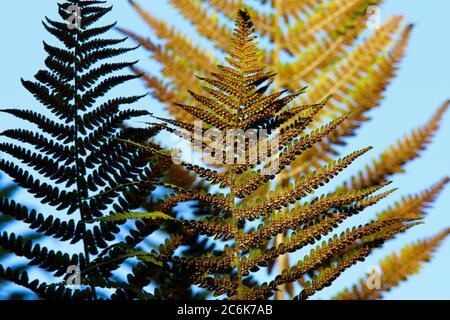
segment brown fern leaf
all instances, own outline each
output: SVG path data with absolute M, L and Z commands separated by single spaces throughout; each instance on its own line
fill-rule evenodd
M 190 258 L 180 257 L 169 258 L 177 267 L 188 269 L 193 275 L 192 279 L 198 286 L 222 293 L 227 292 L 230 298 L 242 298 L 249 297 L 259 290 L 272 290 L 281 283 L 258 287 L 244 285 L 243 276 L 284 254 L 298 250 L 328 234 L 348 217 L 361 211 L 382 199 L 393 191 L 372 195 L 383 186 L 372 187 L 365 190 L 339 191 L 300 207 L 290 213 L 280 213 L 280 209 L 287 208 L 325 184 L 371 148 L 365 148 L 324 166 L 309 175 L 298 178 L 294 184 L 266 198 L 252 198 L 252 193 L 261 186 L 269 182 L 304 151 L 310 148 L 335 130 L 347 117 L 342 117 L 319 129 L 307 134 L 304 130 L 329 100 L 329 97 L 313 109 L 311 105 L 287 107 L 302 92 L 285 95 L 286 90 L 268 93 L 273 76 L 260 62 L 254 35 L 254 29 L 248 13 L 240 9 L 237 20 L 231 48 L 227 49 L 226 66 L 219 66 L 219 72 L 213 72 L 210 77 L 198 77 L 207 84 L 205 96 L 189 91 L 194 100 L 200 104 L 196 106 L 177 103 L 174 104 L 205 124 L 205 128 L 219 130 L 219 138 L 224 139 L 224 131 L 267 128 L 273 131 L 282 128 L 279 150 L 271 150 L 268 159 L 258 159 L 258 164 L 250 163 L 250 158 L 244 157 L 244 164 L 240 163 L 234 153 L 252 150 L 249 137 L 244 137 L 244 144 L 235 142 L 229 146 L 222 145 L 216 153 L 224 161 L 223 173 L 181 162 L 182 166 L 211 181 L 231 188 L 227 198 L 205 193 L 187 193 L 170 196 L 159 210 L 167 212 L 179 203 L 192 200 L 204 201 L 224 212 L 225 218 L 216 216 L 198 220 L 178 220 L 190 232 L 196 232 L 217 239 L 234 240 L 233 247 L 226 247 L 223 253 Z M 377 222 L 358 233 L 362 237 L 375 232 L 388 232 L 393 225 L 401 226 L 407 219 L 393 219 Z M 169 131 L 184 129 L 189 134 L 195 133 L 196 128 L 188 122 L 154 117 L 165 122 Z M 268 175 L 254 167 L 259 164 L 266 166 L 270 158 L 277 156 L 281 162 L 276 170 Z M 272 248 L 262 250 L 273 238 L 289 230 L 295 231 L 280 244 Z M 244 222 L 263 217 L 267 219 L 254 231 L 243 233 Z M 232 273 L 235 268 L 237 274 L 226 281 L 234 290 L 225 290 L 223 279 L 217 274 Z M 208 142 L 202 137 L 186 139 L 203 145 Z M 345 241 L 341 239 L 336 242 L 336 247 L 342 247 Z M 274 139 L 267 137 L 265 142 L 274 143 Z M 237 198 L 247 198 L 240 205 Z M 214 274 L 213 279 L 204 274 Z
M 220 23 L 219 19 L 214 15 L 209 15 L 206 9 L 202 6 L 202 2 L 197 0 L 190 1 L 178 0 L 170 0 L 170 3 L 179 10 L 179 11 L 186 19 L 190 20 L 200 34 L 213 42 L 217 48 L 223 49 L 227 49 L 232 34 L 231 30 L 225 25 Z
M 299 297 L 303 299 L 328 285 L 342 272 L 356 262 L 362 261 L 364 257 L 368 256 L 373 249 L 379 247 L 387 240 L 393 237 L 397 234 L 414 225 L 415 224 L 402 224 L 409 221 L 401 219 L 395 219 L 390 221 L 375 221 L 351 230 L 347 229 L 340 237 L 336 235 L 327 242 L 323 242 L 322 245 L 314 249 L 294 266 L 285 270 L 273 280 L 269 283 L 253 290 L 251 294 L 256 294 L 256 297 L 266 297 L 279 287 L 287 282 L 291 282 L 302 277 L 306 274 L 325 264 L 329 266 L 328 271 L 322 272 L 313 278 L 313 289 L 308 282 L 303 282 L 304 289 Z M 257 264 L 261 264 L 262 259 L 271 259 L 273 255 L 258 255 L 253 259 L 249 259 L 246 265 L 247 268 L 256 268 Z M 327 277 L 314 286 L 314 282 L 322 277 L 330 271 L 335 277 Z M 343 263 L 347 258 L 353 256 L 359 257 L 356 259 L 350 259 L 354 262 L 350 264 Z M 286 249 L 282 245 L 278 250 L 283 251 Z M 353 245 L 360 240 L 364 244 Z M 336 270 L 335 264 L 342 265 Z
M 406 246 L 402 249 L 400 253 L 394 253 L 380 262 L 381 274 L 382 279 L 380 289 L 367 289 L 366 279 L 361 279 L 350 289 L 346 289 L 337 295 L 334 299 L 341 300 L 370 300 L 382 298 L 384 292 L 388 292 L 394 287 L 398 286 L 410 276 L 417 273 L 422 268 L 422 263 L 430 260 L 433 254 L 450 233 L 450 229 L 446 229 L 435 236 Z
M 230 192 L 223 216 L 233 219 L 223 223 L 234 225 L 232 238 L 236 248 L 244 248 L 236 243 L 245 238 L 243 229 L 248 220 L 261 219 L 261 229 L 255 231 L 247 249 L 265 249 L 272 242 L 274 235 L 278 245 L 283 242 L 286 225 L 309 228 L 324 222 L 330 217 L 326 212 L 327 205 L 341 213 L 349 214 L 331 206 L 383 184 L 392 174 L 403 171 L 402 166 L 417 155 L 437 129 L 438 119 L 433 120 L 390 151 L 386 151 L 373 165 L 321 200 L 306 201 L 306 196 L 331 178 L 324 175 L 310 186 L 306 181 L 340 155 L 337 146 L 343 145 L 369 118 L 366 112 L 380 105 L 384 91 L 394 77 L 399 63 L 402 59 L 412 30 L 412 25 L 402 26 L 403 17 L 391 17 L 365 39 L 358 41 L 366 28 L 368 8 L 383 3 L 377 0 L 280 0 L 262 1 L 269 11 L 254 7 L 238 18 L 238 32 L 234 32 L 234 45 L 228 50 L 229 22 L 246 1 L 243 0 L 170 0 L 171 5 L 220 51 L 226 52 L 228 65 L 215 68 L 215 60 L 172 26 L 154 18 L 134 3 L 135 8 L 165 45 L 147 48 L 163 67 L 163 82 L 152 76 L 146 78 L 148 86 L 177 119 L 167 119 L 167 130 L 206 150 L 214 139 L 207 137 L 197 138 L 184 132 L 193 132 L 192 120 L 203 119 L 202 135 L 210 129 L 221 129 L 223 142 L 226 130 L 266 129 L 272 133 L 280 129 L 280 152 L 267 151 L 267 158 L 257 157 L 257 162 L 250 162 L 249 155 L 259 148 L 251 145 L 251 139 L 245 135 L 243 141 L 211 152 L 211 158 L 228 164 L 206 163 L 218 171 L 181 162 L 181 166 L 197 176 Z M 221 274 L 208 275 L 192 272 L 198 284 L 213 291 L 227 294 L 229 298 L 242 297 L 246 290 L 257 290 L 257 284 L 244 283 L 239 267 L 240 250 L 231 250 L 227 255 L 232 257 L 232 276 L 225 281 Z M 424 210 L 441 188 L 437 185 L 421 194 L 407 198 L 379 215 L 380 220 L 421 217 Z M 315 290 L 328 283 L 338 274 L 337 256 L 315 270 L 320 273 L 329 267 L 329 273 L 316 279 Z M 358 201 L 368 206 L 390 192 L 384 192 L 378 195 L 367 193 Z M 251 35 L 253 31 L 266 38 L 265 45 L 258 49 Z M 264 170 L 271 166 L 267 159 L 279 156 L 279 166 L 268 175 Z M 170 103 L 163 84 L 173 80 L 169 89 L 178 104 Z M 349 262 L 357 247 L 351 247 L 339 253 L 348 255 Z M 280 272 L 289 267 L 286 253 L 279 266 Z M 261 56 L 269 66 L 270 73 L 258 61 Z M 294 192 L 299 183 L 307 186 L 298 193 Z M 269 145 L 277 141 L 271 136 L 264 139 Z M 207 229 L 208 221 L 203 219 L 201 229 Z M 200 74 L 193 82 L 189 80 L 192 74 Z M 299 204 L 298 200 L 305 200 L 309 207 Z M 311 85 L 311 90 L 304 91 L 305 84 Z M 136 41 L 146 44 L 145 40 L 134 37 Z M 274 260 L 261 262 L 272 266 Z M 236 156 L 243 150 L 246 157 Z M 343 207 L 349 209 L 350 204 L 344 202 Z M 283 282 L 277 289 L 285 290 Z M 228 285 L 233 290 L 226 290 L 224 286 Z M 249 24 L 250 16 L 255 24 Z
M 345 188 L 359 188 L 382 183 L 388 179 L 392 174 L 403 172 L 402 166 L 406 163 L 418 157 L 420 151 L 424 150 L 439 127 L 440 122 L 450 104 L 450 101 L 446 101 L 437 111 L 427 124 L 415 130 L 409 135 L 407 135 L 395 145 L 390 146 L 390 148 L 382 153 L 378 159 L 373 159 L 373 166 L 367 166 L 365 172 L 361 171 L 357 176 L 353 176 L 350 182 L 344 185 Z
M 360 78 L 355 82 L 353 90 L 348 90 L 343 94 L 334 93 L 333 98 L 342 104 L 345 104 L 352 112 L 352 116 L 346 121 L 340 125 L 338 130 L 335 130 L 322 141 L 306 152 L 296 161 L 295 166 L 301 171 L 306 173 L 318 166 L 322 162 L 326 162 L 331 160 L 331 156 L 338 154 L 338 151 L 332 146 L 337 145 L 343 145 L 346 143 L 344 138 L 353 136 L 358 128 L 365 122 L 371 119 L 365 115 L 370 110 L 379 106 L 383 97 L 383 93 L 389 85 L 392 79 L 396 76 L 396 72 L 399 62 L 402 60 L 413 26 L 409 25 L 404 30 L 399 40 L 386 56 L 381 56 L 376 59 L 376 64 L 370 70 L 366 76 Z
M 402 198 L 400 202 L 396 202 L 394 206 L 390 207 L 377 215 L 378 220 L 383 220 L 395 218 L 422 218 L 424 214 L 425 209 L 429 208 L 432 202 L 436 199 L 439 194 L 444 188 L 446 184 L 450 181 L 450 178 L 446 177 L 434 185 L 427 189 L 416 195 L 411 195 Z
M 299 180 L 295 185 L 291 186 L 285 191 L 282 193 L 272 196 L 263 203 L 258 205 L 236 210 L 237 220 L 244 220 L 242 219 L 253 220 L 266 215 L 274 210 L 278 210 L 306 196 L 314 190 L 322 186 L 346 167 L 352 163 L 355 159 L 370 150 L 372 148 L 369 147 L 353 153 L 316 171 L 312 174 Z M 237 193 L 242 186 L 236 186 Z
M 384 178 L 378 184 L 358 185 L 353 188 L 339 187 L 325 195 L 308 199 L 316 190 L 323 186 L 371 148 L 363 148 L 335 161 L 329 156 L 335 152 L 331 144 L 338 144 L 366 119 L 364 113 L 378 104 L 380 97 L 375 97 L 354 113 L 346 114 L 345 106 L 338 105 L 351 95 L 353 103 L 364 100 L 363 84 L 356 79 L 359 74 L 370 75 L 368 87 L 381 94 L 401 57 L 409 35 L 409 28 L 398 43 L 392 37 L 400 28 L 401 18 L 393 17 L 370 38 L 371 44 L 365 41 L 348 57 L 338 58 L 336 73 L 338 80 L 334 81 L 324 72 L 310 92 L 301 87 L 297 92 L 281 88 L 280 79 L 261 62 L 266 53 L 259 50 L 251 17 L 253 11 L 238 10 L 231 46 L 226 50 L 225 65 L 220 65 L 207 76 L 197 76 L 193 90 L 186 90 L 189 98 L 174 102 L 173 106 L 190 115 L 188 119 L 153 118 L 162 122 L 161 128 L 194 144 L 202 156 L 205 166 L 196 165 L 177 159 L 180 169 L 191 171 L 190 180 L 198 177 L 210 192 L 192 191 L 170 185 L 166 186 L 178 192 L 167 197 L 155 207 L 158 211 L 168 213 L 181 203 L 193 201 L 210 206 L 211 210 L 199 219 L 175 219 L 166 224 L 178 232 L 160 250 L 164 260 L 186 274 L 189 282 L 216 295 L 225 294 L 228 299 L 248 299 L 267 298 L 280 289 L 288 288 L 293 296 L 293 287 L 286 284 L 298 281 L 303 286 L 299 298 L 306 298 L 325 287 L 350 266 L 363 259 L 386 241 L 416 225 L 424 207 L 432 201 L 445 182 L 418 196 L 409 208 L 404 202 L 379 215 L 379 220 L 348 230 L 339 237 L 332 235 L 334 230 L 351 216 L 360 213 L 389 195 L 394 190 L 380 191 L 387 184 Z M 177 255 L 177 249 L 193 235 L 201 235 L 224 244 L 224 249 L 201 254 Z M 207 16 L 200 2 L 171 1 L 185 17 L 200 24 L 199 18 Z M 281 256 L 286 263 L 272 282 L 260 284 L 255 281 L 254 274 L 259 268 L 270 267 Z M 309 245 L 313 245 L 326 236 L 332 237 L 316 249 L 292 268 L 284 257 Z M 339 19 L 346 22 L 355 13 L 369 5 L 368 1 L 346 0 Z M 212 8 L 226 7 L 225 16 L 230 16 L 228 10 L 241 1 L 207 0 Z M 303 175 L 297 161 L 307 159 L 305 166 L 316 170 Z M 169 158 L 168 153 L 150 148 L 147 152 Z M 355 34 L 359 32 L 361 14 L 355 14 Z M 265 33 L 279 41 L 286 41 L 273 30 Z M 391 57 L 380 56 L 378 51 L 389 50 L 393 53 Z M 437 117 L 427 128 L 430 132 L 436 129 Z M 269 17 L 267 25 L 277 24 L 278 19 Z M 349 92 L 354 83 L 359 84 L 357 93 Z M 198 13 L 187 13 L 188 8 L 198 8 Z M 263 155 L 251 156 L 259 149 L 265 151 Z M 310 150 L 320 158 L 307 157 Z M 335 0 L 328 5 L 338 11 Z M 273 192 L 269 192 L 275 179 L 278 179 Z M 327 95 L 337 90 L 337 99 Z M 385 81 L 374 79 L 380 75 L 386 76 Z M 320 125 L 327 118 L 332 119 L 328 124 Z M 258 226 L 247 224 L 258 219 Z M 316 38 L 312 35 L 304 35 L 311 41 Z M 276 168 L 272 168 L 273 160 L 278 160 Z M 266 18 L 259 16 L 256 25 Z M 261 138 L 259 134 L 263 129 L 266 135 Z M 273 3 L 279 11 L 278 0 Z M 255 131 L 259 140 L 253 140 Z M 265 150 L 265 143 L 272 147 Z M 220 43 L 220 35 L 214 42 Z M 184 74 L 175 81 L 183 80 Z M 178 91 L 182 86 L 175 83 Z M 306 276 L 312 276 L 309 283 Z M 319 63 L 325 66 L 325 60 Z

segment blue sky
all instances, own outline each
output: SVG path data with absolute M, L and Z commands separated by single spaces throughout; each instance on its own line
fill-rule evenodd
M 351 139 L 342 152 L 348 152 L 371 144 L 375 150 L 360 160 L 338 179 L 343 179 L 411 130 L 426 122 L 443 102 L 450 97 L 450 43 L 448 36 L 450 29 L 450 0 L 411 0 L 407 1 L 386 0 L 381 12 L 384 19 L 394 14 L 404 15 L 407 23 L 414 23 L 415 27 L 406 57 L 400 66 L 397 77 L 386 92 L 386 98 L 380 107 L 370 113 L 372 121 L 364 125 L 357 137 Z M 41 21 L 44 16 L 56 17 L 56 0 L 27 1 L 21 0 L 5 0 L 2 4 L 0 23 L 2 46 L 0 64 L 1 78 L 0 108 L 19 107 L 34 108 L 38 105 L 29 93 L 20 85 L 20 78 L 31 79 L 37 70 L 43 67 L 44 53 L 41 41 L 51 39 L 42 26 Z M 450 115 L 446 114 L 442 127 L 427 151 L 423 152 L 422 157 L 406 166 L 406 174 L 394 176 L 394 186 L 400 189 L 387 200 L 363 216 L 352 219 L 352 223 L 363 223 L 376 212 L 404 195 L 417 192 L 428 187 L 450 173 L 449 159 L 450 155 Z M 322 299 L 329 298 L 340 289 L 346 287 L 363 275 L 368 266 L 376 264 L 384 255 L 411 241 L 434 234 L 450 225 L 450 188 L 446 188 L 430 210 L 425 224 L 415 228 L 378 251 L 364 262 L 348 271 L 329 288 L 313 297 Z M 450 262 L 450 239 L 436 252 L 434 261 L 425 265 L 420 274 L 412 277 L 405 284 L 385 295 L 389 299 L 450 299 L 450 276 L 448 270 Z M 141 34 L 152 35 L 125 0 L 109 1 L 114 4 L 114 9 L 107 22 L 117 20 L 119 25 L 136 31 Z M 166 0 L 139 0 L 141 4 L 157 16 L 179 23 L 187 33 L 192 29 L 168 8 Z M 0 130 L 22 126 L 24 123 L 2 114 L 0 118 Z M 138 50 L 128 59 L 140 59 L 146 68 L 155 68 L 143 50 Z M 138 80 L 125 87 L 121 93 L 142 93 L 144 89 Z M 148 97 L 142 104 L 155 112 L 164 113 L 156 102 Z M 38 205 L 33 199 L 22 192 L 17 195 L 22 202 Z

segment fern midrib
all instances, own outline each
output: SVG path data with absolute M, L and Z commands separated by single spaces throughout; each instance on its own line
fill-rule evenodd
M 233 164 L 229 164 L 227 167 L 230 183 L 230 206 L 232 213 L 233 234 L 235 242 L 235 262 L 237 270 L 237 298 L 239 301 L 242 297 L 243 291 L 243 282 L 241 261 L 240 248 L 240 240 L 238 220 L 236 212 L 236 200 L 234 188 L 236 176 L 236 169 L 234 163 L 234 140 L 233 142 Z M 241 114 L 242 108 L 243 95 L 244 85 L 244 71 L 242 71 L 239 88 L 239 96 L 237 102 L 237 108 L 236 115 L 234 121 L 234 133 L 239 127 L 239 119 Z
M 280 0 L 274 0 L 275 13 L 274 17 L 275 35 L 274 42 L 275 46 L 273 54 L 273 59 L 274 71 L 279 75 L 281 70 L 280 69 L 281 64 L 280 55 L 283 39 L 280 35 L 282 31 L 279 25 L 282 8 Z M 286 284 L 282 284 L 284 285 L 279 286 L 279 290 L 275 294 L 275 300 L 284 300 L 287 288 Z M 279 274 L 283 274 L 282 273 L 286 266 L 286 260 L 284 255 L 282 255 L 277 258 Z M 281 79 L 278 75 L 274 80 L 275 87 L 275 91 L 278 92 L 282 86 Z M 283 233 L 279 233 L 275 238 L 275 246 L 277 246 L 283 242 Z M 279 184 L 278 177 L 276 183 L 278 187 Z
M 83 208 L 83 197 L 82 193 L 83 189 L 81 179 L 81 172 L 79 163 L 81 160 L 79 153 L 78 146 L 78 130 L 79 126 L 78 119 L 78 64 L 79 34 L 79 28 L 82 27 L 77 25 L 75 35 L 74 60 L 74 145 L 75 159 L 76 185 L 76 191 L 77 195 L 78 207 L 80 213 L 80 217 L 82 225 L 82 236 L 83 246 L 85 258 L 86 269 L 89 269 L 90 265 L 90 257 L 88 245 L 88 241 L 86 237 L 86 222 L 87 218 L 85 215 Z M 97 300 L 96 290 L 94 285 L 90 286 L 94 300 Z M 75 1 L 75 5 L 79 5 L 79 0 Z

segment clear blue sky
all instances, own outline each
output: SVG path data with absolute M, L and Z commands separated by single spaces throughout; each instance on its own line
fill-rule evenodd
M 375 150 L 358 161 L 352 168 L 342 175 L 340 179 L 362 166 L 370 159 L 406 133 L 427 121 L 442 102 L 450 97 L 450 42 L 448 36 L 450 29 L 450 0 L 411 0 L 407 1 L 386 0 L 382 8 L 383 19 L 393 14 L 406 15 L 406 21 L 416 24 L 406 57 L 400 67 L 397 79 L 393 81 L 380 108 L 371 113 L 372 121 L 361 129 L 358 136 L 350 140 L 345 150 L 348 151 L 371 144 Z M 20 84 L 20 78 L 31 79 L 37 70 L 43 67 L 44 53 L 41 41 L 51 39 L 42 26 L 41 21 L 44 16 L 56 17 L 56 0 L 7 0 L 2 3 L 2 15 L 0 22 L 2 46 L 0 64 L 1 75 L 0 108 L 18 107 L 35 108 L 38 104 Z M 370 212 L 350 221 L 356 223 L 364 222 L 375 213 L 403 195 L 417 192 L 429 186 L 450 173 L 449 159 L 450 155 L 450 115 L 447 114 L 433 143 L 421 158 L 409 164 L 406 173 L 394 177 L 394 186 L 401 189 Z M 364 262 L 348 271 L 329 288 L 313 297 L 323 299 L 330 297 L 339 290 L 351 284 L 365 273 L 367 266 L 375 264 L 384 255 L 415 239 L 431 235 L 450 225 L 450 188 L 447 188 L 429 211 L 426 224 L 415 228 L 377 252 Z M 447 240 L 436 254 L 433 262 L 426 264 L 419 275 L 411 277 L 409 281 L 385 296 L 390 299 L 450 299 L 450 240 Z M 136 31 L 142 34 L 150 33 L 125 0 L 111 1 L 116 6 L 107 20 L 117 20 L 119 25 Z M 156 15 L 181 24 L 184 31 L 192 29 L 167 7 L 166 0 L 139 0 L 142 4 Z M 0 120 L 0 130 L 24 125 L 24 123 L 2 114 Z M 124 93 L 141 93 L 144 89 L 139 81 L 122 89 Z M 138 51 L 134 54 L 142 61 L 142 65 L 151 68 L 156 66 L 147 62 L 148 58 L 144 51 Z M 19 193 L 20 201 L 38 206 L 36 202 L 24 193 Z M 144 101 L 155 112 L 163 112 L 151 98 Z

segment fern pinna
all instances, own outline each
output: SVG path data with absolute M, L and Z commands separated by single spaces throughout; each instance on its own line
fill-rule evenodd
M 0 198 L 8 198 L 12 196 L 15 192 L 17 190 L 17 186 L 13 184 L 4 184 L 4 178 L 1 174 L 0 177 Z M 0 298 L 13 299 L 18 299 L 23 298 L 24 294 L 21 292 L 17 292 L 7 293 L 5 287 L 10 283 L 1 278 L 0 278 L 0 292 L 6 292 Z M 13 219 L 6 215 L 0 215 L 0 229 L 4 229 L 11 226 Z M 4 260 L 8 259 L 8 252 L 7 252 L 0 248 L 0 264 L 2 264 Z M 23 265 L 15 266 L 17 268 L 23 267 Z
M 355 263 L 362 260 L 385 241 L 417 224 L 418 215 L 408 217 L 384 216 L 365 225 L 348 229 L 339 236 L 335 235 L 314 249 L 294 266 L 287 268 L 270 282 L 260 284 L 254 276 L 255 272 L 272 262 L 281 255 L 299 250 L 317 242 L 323 236 L 330 235 L 333 230 L 350 216 L 357 214 L 390 194 L 393 190 L 377 193 L 385 184 L 351 190 L 341 187 L 330 193 L 305 202 L 300 202 L 370 149 L 365 148 L 323 166 L 310 174 L 298 177 L 295 182 L 283 189 L 278 189 L 265 196 L 258 195 L 257 190 L 271 181 L 294 160 L 336 129 L 348 115 L 343 116 L 316 130 L 310 131 L 305 129 L 329 99 L 324 99 L 320 104 L 304 105 L 289 105 L 304 91 L 288 94 L 284 91 L 267 94 L 275 75 L 266 71 L 259 61 L 252 22 L 247 11 L 239 10 L 231 48 L 228 52 L 227 66 L 218 66 L 218 72 L 212 73 L 212 78 L 201 78 L 208 95 L 189 92 L 198 105 L 175 104 L 205 125 L 200 131 L 192 123 L 156 117 L 166 124 L 166 130 L 188 140 L 204 151 L 208 150 L 208 161 L 214 159 L 219 161 L 217 170 L 195 165 L 178 158 L 180 164 L 228 193 L 205 193 L 186 190 L 169 197 L 158 209 L 161 213 L 181 202 L 192 200 L 200 200 L 221 211 L 200 220 L 187 220 L 180 218 L 175 221 L 185 228 L 160 247 L 159 261 L 170 263 L 174 271 L 184 270 L 192 283 L 213 293 L 217 296 L 224 295 L 230 299 L 261 299 L 270 297 L 281 285 L 312 275 L 311 281 L 304 281 L 302 290 L 296 298 L 304 299 L 330 284 L 341 273 Z M 239 143 L 235 140 L 225 146 L 210 143 L 215 139 L 209 130 L 219 130 L 218 142 L 233 130 L 267 130 L 268 134 L 263 140 L 271 146 L 278 145 L 252 163 L 249 156 L 256 147 L 247 136 Z M 174 255 L 186 234 L 200 233 L 226 242 L 223 250 L 193 257 Z M 141 149 L 168 157 L 150 146 L 127 141 Z M 285 231 L 287 236 L 279 243 L 272 246 L 272 239 Z M 157 220 L 164 221 L 155 212 Z M 271 167 L 274 160 L 278 166 Z
M 292 104 L 318 103 L 326 97 L 332 95 L 329 101 L 315 116 L 307 128 L 314 129 L 328 120 L 334 120 L 351 112 L 330 134 L 297 157 L 287 169 L 277 176 L 277 188 L 283 188 L 295 179 L 312 172 L 342 153 L 341 146 L 346 144 L 362 125 L 370 120 L 369 111 L 381 106 L 385 91 L 396 76 L 398 67 L 403 58 L 413 30 L 413 24 L 403 24 L 404 18 L 400 16 L 391 16 L 377 26 L 374 24 L 383 1 L 377 0 L 315 0 L 309 1 L 287 0 L 264 0 L 258 1 L 236 0 L 160 0 L 160 3 L 167 3 L 197 31 L 195 36 L 184 33 L 183 24 L 179 19 L 169 20 L 160 19 L 156 13 L 145 9 L 147 1 L 130 0 L 131 5 L 151 30 L 151 39 L 123 27 L 118 29 L 141 45 L 162 67 L 160 73 L 148 72 L 138 65 L 132 67 L 135 73 L 144 73 L 142 79 L 155 98 L 166 105 L 171 114 L 180 120 L 193 120 L 190 114 L 172 104 L 174 100 L 184 104 L 189 104 L 195 101 L 187 89 L 202 93 L 203 83 L 198 79 L 191 79 L 192 74 L 204 75 L 216 69 L 217 60 L 221 59 L 232 32 L 230 26 L 236 11 L 243 6 L 247 7 L 255 26 L 255 30 L 264 40 L 260 46 L 262 54 L 271 71 L 277 73 L 272 92 L 285 88 L 298 91 L 307 84 L 311 89 Z M 393 144 L 369 163 L 346 183 L 346 189 L 356 189 L 374 186 L 387 181 L 395 174 L 404 172 L 405 165 L 419 156 L 421 151 L 428 147 L 448 106 L 446 101 L 428 122 Z M 424 215 L 424 209 L 433 201 L 421 194 L 404 197 L 413 200 L 402 201 L 392 208 L 392 216 L 403 217 L 408 210 Z M 284 299 L 287 292 L 292 298 L 293 284 L 288 283 L 275 293 L 278 299 Z M 279 273 L 290 264 L 290 255 L 286 253 L 277 260 Z M 434 190 L 434 197 L 444 188 L 446 178 L 440 182 L 425 191 Z M 262 196 L 270 190 L 268 185 L 256 191 Z M 284 234 L 279 234 L 276 241 L 281 242 Z
M 7 108 L 0 111 L 27 121 L 40 130 L 9 129 L 2 132 L 2 136 L 17 142 L 1 142 L 0 149 L 4 154 L 16 159 L 10 161 L 5 157 L 0 162 L 0 169 L 13 178 L 16 184 L 29 192 L 52 210 L 40 213 L 3 196 L 0 202 L 0 213 L 27 224 L 32 229 L 48 238 L 53 237 L 64 250 L 54 250 L 4 230 L 0 237 L 0 246 L 5 250 L 18 256 L 26 258 L 31 266 L 36 266 L 58 277 L 65 276 L 70 265 L 80 268 L 83 286 L 79 288 L 66 287 L 62 281 L 49 285 L 29 278 L 27 273 L 0 265 L 0 277 L 25 287 L 43 298 L 80 298 L 93 299 L 97 297 L 95 287 L 104 287 L 115 283 L 108 280 L 125 259 L 112 259 L 124 254 L 130 254 L 126 241 L 115 241 L 115 246 L 109 246 L 121 229 L 119 221 L 96 221 L 103 215 L 116 212 L 125 212 L 136 208 L 154 187 L 151 181 L 159 177 L 166 162 L 151 164 L 146 153 L 122 143 L 119 139 L 130 138 L 144 142 L 159 130 L 157 126 L 149 129 L 122 128 L 124 120 L 146 115 L 146 111 L 128 109 L 124 107 L 140 100 L 143 96 L 135 96 L 112 98 L 107 95 L 111 89 L 138 76 L 119 72 L 136 63 L 107 61 L 134 49 L 119 46 L 126 39 L 116 39 L 104 37 L 116 24 L 100 26 L 94 25 L 112 9 L 105 6 L 105 1 L 86 1 L 70 0 L 57 5 L 62 22 L 46 18 L 43 23 L 46 30 L 60 41 L 60 47 L 44 43 L 46 69 L 35 74 L 35 81 L 22 80 L 22 84 L 46 109 L 32 110 Z M 125 191 L 118 187 L 138 179 L 146 180 L 147 184 L 138 189 L 132 186 Z M 112 263 L 93 265 L 94 261 L 110 259 Z M 138 243 L 132 235 L 128 235 L 128 243 Z M 154 230 L 147 226 L 147 232 Z
M 383 275 L 383 280 L 380 284 L 380 288 L 368 289 L 365 279 L 361 279 L 350 289 L 346 289 L 335 297 L 335 299 L 342 300 L 369 300 L 382 298 L 384 292 L 388 291 L 393 287 L 397 286 L 400 282 L 405 280 L 409 276 L 418 272 L 422 266 L 422 262 L 431 260 L 432 254 L 441 243 L 450 233 L 450 228 L 447 229 L 428 239 L 418 241 L 403 248 L 399 254 L 395 253 L 387 257 L 380 263 L 381 271 Z

